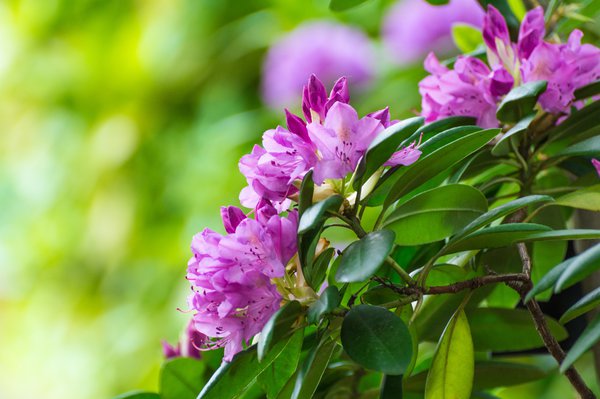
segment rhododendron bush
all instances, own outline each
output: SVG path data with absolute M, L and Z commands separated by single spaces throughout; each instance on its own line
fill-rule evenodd
M 600 302 L 600 289 L 584 292 L 555 319 L 544 314 L 539 304 L 588 279 L 600 266 L 600 229 L 576 228 L 574 214 L 600 211 L 600 101 L 600 49 L 585 40 L 580 29 L 561 35 L 556 28 L 569 5 L 536 6 L 527 11 L 520 23 L 505 2 L 486 2 L 478 45 L 471 53 L 441 62 L 432 51 L 423 64 L 429 74 L 418 84 L 423 107 L 416 117 L 397 121 L 391 107 L 361 114 L 351 105 L 350 78 L 341 77 L 329 88 L 314 73 L 308 78 L 301 93 L 301 116 L 282 109 L 281 125 L 265 132 L 260 143 L 239 161 L 239 170 L 248 183 L 240 192 L 239 203 L 221 207 L 222 233 L 206 228 L 193 236 L 186 277 L 192 291 L 182 309 L 191 319 L 180 344 L 163 343 L 167 362 L 162 370 L 160 394 L 136 393 L 122 397 L 153 398 L 450 398 L 493 397 L 498 388 L 534 381 L 562 372 L 575 396 L 595 398 L 589 380 L 582 378 L 576 362 L 600 341 L 600 316 L 590 317 Z M 587 318 L 587 326 L 570 337 L 564 325 L 577 317 Z M 331 1 L 334 11 L 359 2 Z M 268 60 L 275 69 L 278 58 Z

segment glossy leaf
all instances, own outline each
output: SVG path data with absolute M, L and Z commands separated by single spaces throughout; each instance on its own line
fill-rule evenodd
M 200 360 L 187 357 L 178 357 L 169 360 L 164 363 L 161 369 L 160 376 L 160 397 L 163 399 L 195 399 L 206 381 L 203 376 L 205 369 L 205 364 Z
M 341 261 L 336 273 L 336 281 L 345 283 L 356 282 L 361 282 L 372 276 L 381 266 L 393 248 L 394 242 L 394 233 L 388 230 L 380 230 L 368 234 L 364 237 L 348 246 L 343 252 Z
M 403 374 L 410 362 L 412 355 L 412 343 L 410 333 L 404 322 L 395 314 L 384 308 L 367 305 L 359 305 L 352 308 L 344 318 L 341 331 L 341 340 L 345 351 L 353 360 L 365 368 L 380 371 L 386 374 L 395 375 Z
M 403 196 L 419 186 L 442 172 L 447 170 L 461 160 L 472 154 L 490 141 L 499 131 L 499 129 L 488 129 L 466 135 L 436 150 L 430 154 L 421 158 L 409 168 L 404 169 L 404 173 L 401 174 L 395 182 L 384 202 L 384 206 L 387 207 Z
M 571 193 L 566 194 L 558 198 L 555 203 L 557 205 L 561 205 L 579 209 L 583 209 L 591 211 L 600 211 L 600 184 L 577 190 Z
M 378 169 L 389 160 L 392 155 L 398 148 L 401 142 L 414 133 L 417 129 L 423 125 L 424 117 L 413 117 L 390 126 L 376 136 L 362 158 L 357 168 L 354 178 L 353 186 L 355 190 L 372 175 Z
M 584 296 L 584 297 L 580 299 L 565 312 L 562 316 L 559 321 L 560 323 L 564 324 L 600 306 L 600 287 L 598 287 Z
M 330 0 L 329 7 L 332 11 L 334 11 L 338 12 L 347 10 L 357 6 L 363 3 L 368 0 Z
M 396 245 L 418 245 L 437 241 L 449 236 L 465 226 L 474 219 L 483 214 L 487 209 L 487 201 L 480 191 L 470 186 L 457 184 L 453 184 L 432 189 L 419 194 L 400 206 L 387 217 L 383 227 L 396 233 Z
M 199 394 L 197 399 L 238 399 L 254 383 L 259 375 L 263 372 L 277 359 L 292 340 L 293 335 L 288 338 L 280 341 L 272 348 L 261 362 L 258 362 L 257 349 L 255 345 L 235 355 L 231 362 L 224 362 L 215 372 Z M 302 330 L 298 330 L 295 334 L 301 334 Z
M 265 358 L 266 354 L 273 348 L 275 344 L 285 337 L 291 335 L 292 331 L 292 327 L 302 313 L 302 307 L 299 302 L 294 300 L 281 307 L 269 320 L 262 329 L 257 347 L 257 352 L 258 360 L 261 361 Z
M 338 288 L 334 286 L 328 286 L 323 292 L 320 296 L 318 300 L 313 303 L 308 310 L 307 317 L 307 321 L 310 323 L 318 323 L 322 316 L 330 312 L 336 308 L 340 304 L 341 298 Z
M 560 367 L 560 371 L 564 372 L 587 351 L 600 341 L 600 313 L 595 316 L 569 351 L 566 356 Z
M 373 305 L 380 305 L 397 300 L 399 298 L 397 293 L 390 288 L 382 285 L 376 285 L 365 292 L 361 297 L 361 301 L 368 304 Z
M 600 80 L 596 81 L 581 87 L 575 90 L 574 95 L 576 100 L 580 100 L 594 96 L 600 94 Z
M 335 248 L 328 248 L 320 253 L 314 262 L 310 263 L 304 268 L 302 270 L 305 279 L 308 285 L 316 291 L 318 291 L 325 279 L 328 267 L 335 252 Z
M 305 210 L 312 206 L 313 195 L 314 191 L 313 171 L 312 169 L 307 172 L 302 181 L 301 187 L 299 193 L 298 208 L 300 218 L 305 211 Z
M 600 101 L 596 101 L 572 113 L 567 119 L 557 126 L 551 129 L 547 132 L 548 142 L 551 143 L 554 141 L 566 141 L 572 143 L 580 141 L 579 137 L 587 137 L 589 133 L 596 134 L 600 129 L 600 121 L 597 116 L 600 109 Z
M 337 211 L 343 202 L 343 198 L 338 195 L 334 195 L 307 208 L 299 220 L 298 233 L 301 234 L 305 233 L 320 226 L 324 222 L 326 211 Z
M 294 374 L 297 368 L 302 348 L 304 335 L 302 330 L 298 330 L 292 337 L 284 349 L 279 357 L 272 362 L 270 366 L 261 373 L 258 378 L 259 383 L 267 395 L 267 399 L 275 399 L 282 390 L 288 381 Z
M 444 146 L 456 140 L 472 133 L 481 131 L 481 128 L 477 126 L 472 126 L 463 126 L 453 127 L 437 134 L 430 138 L 424 142 L 419 147 L 423 154 L 427 155 Z
M 425 399 L 470 399 L 474 374 L 474 352 L 469 323 L 464 312 L 461 308 L 451 319 L 445 329 L 436 350 L 431 367 L 427 376 L 425 391 Z
M 450 242 L 454 242 L 463 237 L 483 227 L 500 218 L 515 212 L 520 209 L 534 204 L 553 201 L 552 197 L 544 195 L 532 195 L 530 196 L 524 197 L 514 200 L 490 210 L 473 221 L 466 226 L 454 235 L 450 241 Z
M 523 309 L 489 308 L 477 308 L 468 312 L 475 351 L 482 351 L 505 352 L 531 349 L 545 346 L 536 329 L 529 312 Z M 546 316 L 547 323 L 554 337 L 560 341 L 567 337 L 567 331 L 555 320 Z
M 553 157 L 576 156 L 583 156 L 596 157 L 600 156 L 600 136 L 597 135 L 572 145 L 557 153 L 553 155 Z
M 526 132 L 528 128 L 531 123 L 535 118 L 536 114 L 533 113 L 524 117 L 518 122 L 508 131 L 507 131 L 491 150 L 492 154 L 498 156 L 502 155 L 506 155 L 509 151 L 509 141 L 517 138 Z
M 298 371 L 291 399 L 312 399 L 315 392 L 322 378 L 326 368 L 332 356 L 337 343 L 328 336 L 325 336 L 317 346 L 315 346 L 306 359 L 301 369 Z
M 550 270 L 545 276 L 541 278 L 539 282 L 529 291 L 525 298 L 525 302 L 529 302 L 532 298 L 541 293 L 553 287 L 558 279 L 567 268 L 576 258 L 571 258 L 564 261 Z
M 595 271 L 600 269 L 600 244 L 596 244 L 596 245 L 588 249 L 577 256 L 572 261 L 560 276 L 556 282 L 554 291 L 559 292 L 588 276 Z M 599 233 L 598 237 L 590 237 L 592 238 L 596 238 L 600 237 L 600 230 L 597 232 Z
M 534 81 L 525 83 L 514 88 L 507 94 L 499 105 L 496 114 L 497 117 L 500 121 L 510 123 L 517 123 L 525 117 L 533 113 L 534 108 L 540 95 L 547 89 L 547 81 Z
M 466 235 L 449 243 L 443 251 L 445 254 L 450 253 L 476 249 L 493 248 L 501 247 L 511 245 L 515 243 L 523 241 L 533 233 L 545 232 L 552 230 L 548 227 L 543 225 L 528 223 L 509 223 L 485 228 Z
M 452 116 L 437 121 L 426 124 L 420 128 L 401 144 L 405 146 L 417 141 L 427 142 L 433 137 L 441 133 L 453 128 L 470 126 L 474 126 L 476 121 L 474 117 L 458 116 Z
M 461 23 L 454 23 L 452 26 L 452 36 L 453 40 L 457 47 L 461 52 L 466 53 L 476 50 L 480 45 L 483 45 L 483 37 L 481 31 L 475 27 L 469 24 Z

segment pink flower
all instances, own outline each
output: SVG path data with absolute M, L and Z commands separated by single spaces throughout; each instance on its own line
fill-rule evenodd
M 595 168 L 598 175 L 600 178 L 600 161 L 597 159 L 592 159 L 592 164 Z
M 163 349 L 163 353 L 166 359 L 169 359 L 177 357 L 184 357 L 201 358 L 200 348 L 205 344 L 207 337 L 195 329 L 193 321 L 190 321 L 187 326 L 182 338 L 175 347 L 163 340 L 162 343 Z

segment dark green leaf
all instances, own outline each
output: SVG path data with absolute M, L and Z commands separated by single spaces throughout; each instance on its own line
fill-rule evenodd
M 527 303 L 535 296 L 554 286 L 558 279 L 567 268 L 576 258 L 570 258 L 556 266 L 552 269 L 543 277 L 540 280 L 529 292 L 526 296 L 525 301 Z
M 387 207 L 403 196 L 442 172 L 446 171 L 458 162 L 475 152 L 489 142 L 499 131 L 499 129 L 488 129 L 466 135 L 436 150 L 430 154 L 421 158 L 415 163 L 408 168 L 403 169 L 404 173 L 400 174 L 394 184 L 384 202 L 384 206 Z
M 310 263 L 304 268 L 302 270 L 304 277 L 308 285 L 316 291 L 319 291 L 319 289 L 325 279 L 328 267 L 331 260 L 335 252 L 335 248 L 328 248 L 320 253 L 314 262 Z
M 600 184 L 584 188 L 564 195 L 559 197 L 554 204 L 592 211 L 600 211 Z
M 442 147 L 452 142 L 469 134 L 481 131 L 481 128 L 477 126 L 460 126 L 451 128 L 437 134 L 432 137 L 424 142 L 419 146 L 419 150 L 421 150 L 424 156 L 429 154 Z
M 529 312 L 523 309 L 489 308 L 477 308 L 468 312 L 475 351 L 487 351 L 500 352 L 526 350 L 541 347 L 545 345 L 536 330 Z M 546 316 L 547 324 L 555 338 L 560 341 L 567 337 L 567 331 L 555 320 Z
M 586 295 L 578 301 L 565 312 L 562 316 L 559 321 L 560 323 L 564 324 L 600 306 L 600 286 Z
M 588 137 L 589 134 L 595 135 L 600 129 L 600 121 L 597 116 L 600 109 L 600 101 L 595 101 L 581 109 L 574 112 L 564 121 L 547 132 L 548 144 L 557 141 L 570 143 L 574 143 L 581 140 L 582 137 Z
M 325 336 L 318 345 L 313 348 L 304 362 L 302 368 L 298 371 L 291 399 L 312 399 L 315 392 L 321 380 L 337 344 L 329 336 Z
M 528 115 L 523 118 L 517 123 L 508 131 L 507 131 L 491 150 L 492 154 L 496 156 L 506 155 L 509 151 L 509 141 L 517 138 L 521 135 L 526 132 L 528 128 L 531 123 L 535 118 L 536 114 L 532 113 L 533 114 Z
M 451 235 L 468 224 L 487 210 L 487 201 L 480 191 L 470 186 L 457 184 L 453 184 L 432 189 L 419 194 L 400 206 L 387 217 L 383 227 L 396 232 L 396 245 L 419 245 L 440 240 Z
M 318 323 L 321 317 L 326 314 L 330 312 L 334 309 L 340 304 L 341 298 L 338 288 L 334 286 L 328 286 L 324 291 L 316 302 L 311 305 L 308 311 L 307 317 L 308 323 Z
M 336 281 L 346 283 L 363 281 L 375 274 L 375 273 L 384 262 L 391 251 L 394 243 L 394 233 L 388 230 L 380 230 L 368 234 L 364 237 L 348 246 L 343 252 L 341 262 L 336 274 Z
M 595 316 L 595 317 L 589 324 L 575 343 L 571 349 L 570 349 L 560 367 L 560 371 L 564 373 L 569 367 L 587 351 L 595 345 L 600 339 L 600 313 Z
M 553 157 L 576 156 L 596 157 L 600 156 L 600 137 L 598 135 L 587 139 L 570 146 L 559 152 L 553 155 Z
M 403 399 L 403 375 L 384 375 L 381 390 L 380 399 Z
M 470 399 L 474 374 L 474 352 L 469 323 L 463 309 L 459 309 L 451 319 L 446 327 L 438 345 L 427 377 L 425 389 L 425 399 Z
M 561 275 L 556 282 L 554 291 L 559 292 L 588 276 L 595 271 L 600 269 L 600 244 L 596 244 L 596 245 L 588 249 L 574 258 L 570 263 L 566 269 Z M 600 230 L 594 230 L 599 233 L 597 237 L 589 237 L 592 238 L 596 238 L 600 237 Z
M 549 227 L 543 225 L 528 223 L 511 223 L 485 228 L 462 237 L 450 243 L 444 248 L 443 253 L 450 253 L 476 249 L 493 248 L 501 247 L 511 245 L 515 243 L 523 241 L 534 233 L 550 231 Z
M 146 392 L 134 391 L 136 392 L 131 392 L 119 395 L 113 398 L 114 399 L 161 399 L 160 395 L 156 393 Z
M 426 124 L 420 128 L 402 143 L 403 147 L 419 141 L 426 142 L 436 135 L 453 128 L 464 127 L 470 125 L 475 125 L 476 120 L 472 117 L 458 116 L 454 116 L 446 118 L 430 123 Z
M 552 197 L 544 195 L 533 195 L 514 200 L 490 210 L 476 219 L 474 220 L 453 236 L 450 242 L 454 242 L 463 237 L 485 226 L 495 220 L 505 216 L 527 206 L 539 203 L 553 201 Z
M 576 90 L 575 90 L 574 94 L 576 100 L 580 100 L 594 96 L 598 94 L 600 94 L 600 80 L 596 81 L 581 87 Z
M 427 0 L 428 3 L 433 5 L 436 6 L 447 4 L 448 4 L 449 0 Z
M 261 362 L 258 361 L 257 350 L 255 345 L 235 355 L 231 362 L 224 362 L 215 372 L 199 394 L 197 399 L 238 399 L 254 383 L 259 375 L 263 372 L 277 359 L 292 340 L 293 335 L 288 338 L 280 341 L 272 348 Z M 295 334 L 300 334 L 302 330 L 298 330 Z
M 330 0 L 329 7 L 332 11 L 338 12 L 347 10 L 357 6 L 365 2 L 367 0 Z
M 302 182 L 299 194 L 298 206 L 299 216 L 301 217 L 305 210 L 312 206 L 313 195 L 314 191 L 313 170 L 311 169 L 304 177 Z
M 353 186 L 355 190 L 372 176 L 374 172 L 382 166 L 392 155 L 398 148 L 401 142 L 414 133 L 417 129 L 423 125 L 424 117 L 413 117 L 392 125 L 379 134 L 372 142 L 358 165 L 354 178 Z
M 266 393 L 268 399 L 275 399 L 291 377 L 293 376 L 297 368 L 301 352 L 303 341 L 303 330 L 298 330 L 292 337 L 287 345 L 276 360 L 258 376 L 258 382 Z
M 326 212 L 329 211 L 337 211 L 343 202 L 343 198 L 338 195 L 334 195 L 307 208 L 299 220 L 298 233 L 301 234 L 305 233 L 313 229 L 320 227 L 324 221 Z
M 397 300 L 399 297 L 397 293 L 390 288 L 382 285 L 378 285 L 372 288 L 371 288 L 364 293 L 361 297 L 361 301 L 368 304 L 373 305 L 380 305 Z
M 297 301 L 291 301 L 286 304 L 277 311 L 269 320 L 262 329 L 257 347 L 257 354 L 259 361 L 262 361 L 272 348 L 282 339 L 292 334 L 292 327 L 302 313 L 302 305 Z
M 196 359 L 185 357 L 179 357 L 167 361 L 162 365 L 160 376 L 160 397 L 163 399 L 195 399 L 206 381 L 203 376 L 205 368 L 205 364 L 201 361 Z
M 453 40 L 457 47 L 461 52 L 466 53 L 476 50 L 479 46 L 484 44 L 482 34 L 480 30 L 473 26 L 469 24 L 463 23 L 454 23 L 452 26 L 452 36 Z
M 499 105 L 496 114 L 497 117 L 500 121 L 510 123 L 516 123 L 525 117 L 533 113 L 534 108 L 540 95 L 547 89 L 547 81 L 532 81 L 521 85 L 514 88 L 507 94 Z
M 341 338 L 344 349 L 351 358 L 365 368 L 380 371 L 386 374 L 395 375 L 403 374 L 410 362 L 412 354 L 412 345 L 410 333 L 406 325 L 398 316 L 384 308 L 367 305 L 360 305 L 352 308 L 344 319 L 341 331 Z

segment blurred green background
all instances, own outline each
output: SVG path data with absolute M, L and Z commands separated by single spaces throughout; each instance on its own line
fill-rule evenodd
M 184 307 L 189 287 L 184 277 L 192 235 L 206 226 L 220 230 L 219 205 L 234 204 L 245 181 L 237 171 L 237 161 L 267 129 L 284 122 L 281 110 L 268 110 L 259 97 L 261 65 L 268 46 L 303 21 L 314 19 L 336 19 L 361 28 L 371 36 L 381 54 L 379 32 L 382 16 L 392 1 L 376 0 L 343 14 L 330 13 L 327 0 L 27 0 L 0 2 L 0 343 L 0 399 L 106 398 L 135 388 L 155 390 L 161 359 L 160 339 L 175 341 L 189 316 L 176 310 Z M 419 105 L 417 82 L 424 74 L 420 65 L 401 68 L 390 66 L 383 54 L 377 64 L 378 74 L 369 89 L 353 96 L 353 103 L 361 114 L 389 105 L 395 118 L 410 115 Z

